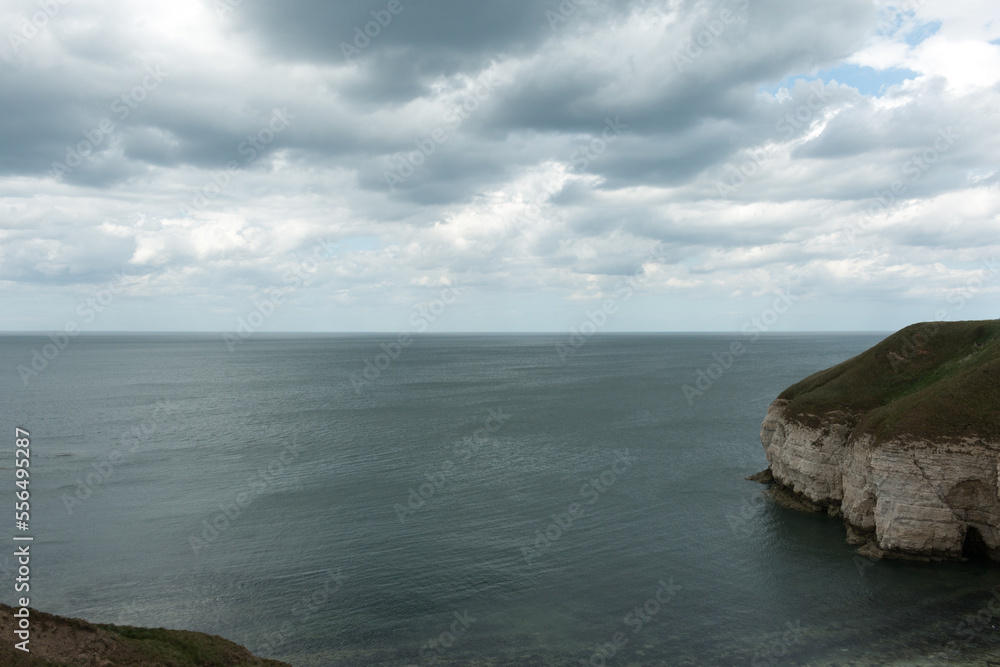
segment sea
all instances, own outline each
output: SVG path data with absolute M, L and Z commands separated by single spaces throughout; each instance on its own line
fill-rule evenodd
M 0 442 L 0 499 L 9 510 L 6 533 L 31 537 L 30 603 L 35 609 L 94 622 L 190 630 L 216 634 L 296 667 L 387 665 L 825 665 L 993 664 L 1000 651 L 1000 569 L 987 563 L 925 563 L 871 560 L 855 553 L 838 518 L 783 509 L 759 484 L 743 479 L 767 467 L 758 432 L 770 402 L 788 385 L 863 352 L 886 334 L 798 334 L 444 335 L 255 335 L 234 342 L 218 334 L 3 335 L 0 339 L 4 436 Z M 20 532 L 13 521 L 15 428 L 30 433 L 30 527 Z M 12 546 L 0 558 L 0 601 L 14 604 L 15 559 Z

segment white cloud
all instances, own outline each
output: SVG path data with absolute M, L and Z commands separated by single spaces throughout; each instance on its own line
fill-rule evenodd
M 291 34 L 309 27 L 304 8 L 298 25 L 293 2 L 279 24 L 259 19 L 251 2 L 238 17 L 220 18 L 201 0 L 151 6 L 107 0 L 76 0 L 0 69 L 0 129 L 8 147 L 0 155 L 0 292 L 30 294 L 36 307 L 12 328 L 54 328 L 77 293 L 123 267 L 136 276 L 136 289 L 104 326 L 145 328 L 144 310 L 165 314 L 181 296 L 188 309 L 169 321 L 178 329 L 226 329 L 252 293 L 278 285 L 321 239 L 341 241 L 341 249 L 318 264 L 270 327 L 291 329 L 367 330 L 394 327 L 409 307 L 446 283 L 469 288 L 446 326 L 462 330 L 496 327 L 490 308 L 504 311 L 503 327 L 518 330 L 560 328 L 626 276 L 645 275 L 643 303 L 664 312 L 623 313 L 614 326 L 677 326 L 676 304 L 685 303 L 693 321 L 727 328 L 741 305 L 795 276 L 804 299 L 831 307 L 788 317 L 787 328 L 884 329 L 943 298 L 1000 245 L 992 243 L 1000 216 L 996 169 L 1000 70 L 1000 23 L 991 2 L 922 2 L 892 34 L 879 34 L 872 6 L 862 1 L 818 8 L 779 0 L 754 2 L 679 72 L 673 54 L 716 15 L 741 3 L 698 3 L 680 15 L 680 3 L 624 3 L 579 16 L 558 31 L 528 21 L 507 23 L 488 47 L 449 33 L 452 43 L 421 44 L 424 17 L 416 6 L 353 63 Z M 762 91 L 778 80 L 843 63 L 917 71 L 918 76 L 873 99 L 843 85 L 825 87 L 829 100 L 810 108 L 815 89 L 802 82 L 771 95 Z M 56 181 L 46 172 L 111 112 L 112 101 L 140 85 L 151 64 L 169 73 L 80 167 Z M 906 191 L 851 238 L 866 210 L 948 126 L 960 137 L 906 184 Z M 394 193 L 384 183 L 386 168 L 440 127 L 449 135 Z M 295 117 L 248 162 L 240 147 L 283 107 Z M 192 208 L 192 200 L 234 159 L 241 168 L 206 206 Z M 451 113 L 474 96 L 485 72 L 496 84 L 455 127 Z M 17 2 L 0 10 L 0 25 L 14 25 L 34 4 Z M 616 116 L 629 128 L 613 141 L 590 144 Z M 937 33 L 912 47 L 906 36 L 937 21 Z M 851 306 L 851 300 L 882 302 L 878 320 Z M 718 191 L 742 167 L 751 172 L 732 193 Z M 801 127 L 786 133 L 781 119 L 800 112 Z M 581 160 L 581 147 L 603 145 L 601 151 Z M 644 260 L 656 248 L 664 259 L 658 265 Z M 527 2 L 507 11 L 534 11 Z M 465 12 L 491 11 L 488 2 Z

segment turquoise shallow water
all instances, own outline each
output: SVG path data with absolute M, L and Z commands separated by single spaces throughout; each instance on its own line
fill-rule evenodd
M 797 665 L 984 664 L 977 651 L 999 645 L 988 604 L 1000 573 L 986 565 L 871 562 L 854 555 L 837 520 L 783 510 L 743 477 L 766 467 L 758 431 L 769 402 L 789 384 L 867 349 L 880 334 L 770 335 L 752 343 L 739 335 L 628 335 L 595 337 L 563 362 L 556 350 L 565 336 L 428 336 L 379 358 L 391 336 L 253 337 L 230 354 L 220 336 L 93 336 L 74 339 L 26 388 L 15 371 L 47 342 L 44 337 L 0 337 L 5 419 L 33 432 L 33 604 L 42 610 L 102 622 L 190 629 L 218 634 L 295 665 L 438 664 Z M 737 339 L 749 343 L 748 351 L 689 402 L 682 391 Z M 0 488 L 3 502 L 13 501 L 13 478 Z M 13 438 L 0 454 L 12 460 Z M 0 599 L 13 602 L 12 586 Z

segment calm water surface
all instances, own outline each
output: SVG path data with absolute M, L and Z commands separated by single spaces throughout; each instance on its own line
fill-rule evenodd
M 992 622 L 970 625 L 963 620 L 986 608 L 1000 576 L 995 568 L 972 564 L 929 565 L 866 561 L 846 545 L 839 521 L 777 508 L 746 476 L 766 467 L 758 432 L 768 404 L 782 389 L 807 375 L 856 355 L 883 337 L 876 335 L 769 335 L 757 341 L 700 395 L 687 399 L 682 391 L 741 335 L 624 335 L 593 338 L 563 363 L 556 351 L 566 336 L 420 336 L 394 359 L 378 356 L 392 336 L 254 337 L 230 353 L 220 336 L 90 336 L 77 338 L 25 386 L 17 372 L 47 341 L 44 337 L 0 336 L 1 397 L 10 437 L 0 450 L 11 466 L 15 424 L 31 430 L 34 550 L 31 604 L 43 610 L 100 622 L 188 629 L 218 634 L 294 665 L 510 664 L 595 665 L 832 665 L 978 664 L 975 652 L 1000 643 Z M 13 502 L 13 478 L 7 475 L 0 498 Z M 0 560 L 9 582 L 12 556 Z M 14 602 L 10 585 L 0 599 Z

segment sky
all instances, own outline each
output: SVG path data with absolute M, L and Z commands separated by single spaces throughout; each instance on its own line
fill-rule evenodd
M 0 10 L 0 331 L 569 332 L 585 325 L 598 331 L 738 331 L 750 325 L 767 331 L 891 331 L 916 321 L 999 318 L 1000 6 L 993 0 L 820 0 L 354 0 L 178 0 L 150 3 L 121 0 L 4 0 Z

